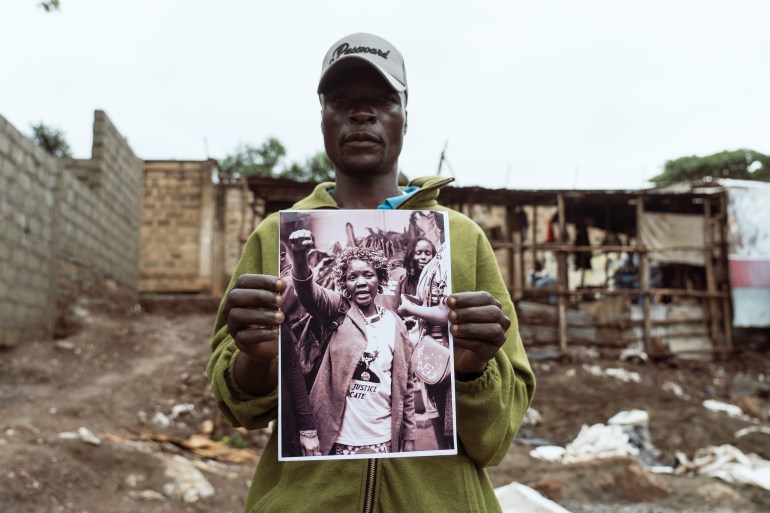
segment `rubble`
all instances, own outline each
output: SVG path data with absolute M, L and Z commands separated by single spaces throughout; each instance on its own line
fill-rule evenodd
M 210 350 L 207 344 L 213 314 L 175 315 L 144 314 L 131 318 L 95 315 L 84 331 L 66 339 L 82 351 L 58 349 L 52 341 L 32 341 L 4 353 L 0 363 L 0 467 L 0 510 L 21 513 L 41 511 L 102 511 L 107 503 L 112 513 L 228 512 L 241 511 L 256 462 L 267 441 L 269 430 L 233 430 L 216 411 L 204 371 Z M 644 460 L 645 440 L 653 442 L 664 465 L 673 465 L 676 449 L 692 457 L 699 448 L 731 443 L 744 453 L 770 457 L 766 426 L 756 416 L 748 420 L 708 410 L 701 405 L 704 398 L 740 405 L 742 396 L 757 397 L 760 412 L 768 408 L 766 375 L 770 375 L 766 357 L 712 365 L 699 362 L 620 362 L 610 355 L 588 362 L 589 373 L 575 360 L 532 361 L 539 385 L 527 422 L 501 463 L 487 470 L 495 488 L 515 483 L 532 488 L 572 513 L 678 513 L 697 511 L 713 499 L 723 513 L 766 513 L 770 495 L 765 488 L 728 483 L 696 472 L 657 474 L 658 468 Z M 597 423 L 624 433 L 622 447 L 636 447 L 639 453 L 563 464 L 561 457 L 584 425 L 589 428 Z M 529 456 L 530 451 L 546 442 L 560 452 L 553 463 Z M 168 473 L 166 462 L 175 455 L 188 460 L 177 467 L 196 469 L 205 480 L 190 472 Z M 649 413 L 648 433 L 628 426 L 643 418 L 636 410 Z M 167 427 L 152 422 L 154 412 L 160 412 L 171 422 Z M 238 450 L 223 441 L 236 438 L 247 446 Z
M 164 475 L 172 480 L 163 486 L 164 495 L 180 498 L 187 503 L 193 503 L 205 498 L 212 496 L 215 492 L 214 488 L 198 469 L 185 458 L 178 455 L 162 456 L 165 464 Z

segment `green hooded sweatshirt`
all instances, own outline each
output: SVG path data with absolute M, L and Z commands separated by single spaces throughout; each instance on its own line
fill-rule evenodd
M 500 301 L 503 311 L 513 322 L 507 333 L 507 340 L 479 378 L 468 382 L 456 381 L 456 422 L 459 444 L 457 456 L 424 456 L 354 460 L 280 462 L 277 457 L 278 443 L 277 428 L 273 432 L 259 462 L 248 495 L 244 511 L 251 512 L 500 512 L 500 507 L 484 467 L 498 464 L 508 450 L 534 394 L 535 380 L 519 334 L 514 308 L 491 246 L 479 226 L 462 214 L 437 204 L 439 189 L 453 180 L 437 177 L 415 179 L 410 184 L 422 187 L 397 207 L 409 210 L 434 210 L 448 212 L 451 254 L 452 292 L 487 291 Z M 213 353 L 207 371 L 215 399 L 220 409 L 233 425 L 252 429 L 265 427 L 278 416 L 278 389 L 263 397 L 251 396 L 239 388 L 233 378 L 233 365 L 239 351 L 227 331 L 222 299 L 211 342 Z M 259 224 L 247 242 L 228 289 L 232 288 L 238 276 L 249 273 L 279 275 L 278 215 L 272 214 Z M 334 183 L 322 183 L 311 194 L 291 207 L 297 210 L 339 208 L 328 192 Z

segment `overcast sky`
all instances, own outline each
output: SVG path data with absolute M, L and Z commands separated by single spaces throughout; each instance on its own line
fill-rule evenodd
M 770 2 L 763 0 L 599 0 L 483 1 L 341 1 L 265 2 L 241 0 L 62 0 L 61 12 L 45 13 L 34 0 L 0 0 L 0 114 L 25 133 L 38 120 L 64 131 L 76 157 L 90 157 L 93 110 L 104 109 L 140 158 L 193 160 L 222 157 L 241 143 L 259 145 L 269 136 L 277 137 L 288 150 L 288 161 L 301 161 L 323 148 L 320 130 L 320 107 L 315 93 L 323 56 L 331 44 L 349 32 L 373 32 L 391 41 L 404 54 L 409 82 L 408 129 L 400 165 L 407 177 L 436 174 L 442 147 L 459 184 L 516 188 L 613 189 L 646 187 L 649 178 L 661 172 L 666 159 L 744 148 L 770 153 Z

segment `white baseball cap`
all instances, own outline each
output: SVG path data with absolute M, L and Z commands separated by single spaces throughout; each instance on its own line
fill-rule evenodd
M 327 52 L 322 65 L 322 71 L 317 91 L 318 95 L 322 93 L 329 79 L 337 72 L 354 67 L 359 66 L 364 63 L 372 66 L 384 77 L 395 91 L 407 94 L 406 71 L 402 55 L 391 43 L 376 35 L 365 33 L 356 33 L 345 37 L 334 43 Z

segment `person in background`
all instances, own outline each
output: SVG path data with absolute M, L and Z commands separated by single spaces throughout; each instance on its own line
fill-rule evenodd
M 383 253 L 388 261 L 389 275 L 387 281 L 382 284 L 383 291 L 378 295 L 376 300 L 377 304 L 382 306 L 394 312 L 397 311 L 401 295 L 403 285 L 406 275 L 406 271 L 402 265 L 393 265 L 394 247 L 392 241 L 384 234 L 377 232 L 373 232 L 366 237 L 363 242 L 363 247 L 368 248 L 375 249 Z
M 406 278 L 404 283 L 402 292 L 411 296 L 415 296 L 422 269 L 436 256 L 436 250 L 434 245 L 429 239 L 419 236 L 410 241 L 405 251 L 404 258 L 404 267 L 406 271 Z
M 404 297 L 399 310 L 400 314 L 418 318 L 418 340 L 423 337 L 429 337 L 446 347 L 450 347 L 447 321 L 450 310 L 447 304 L 447 288 L 449 281 L 448 269 L 445 263 L 450 257 L 445 243 L 436 255 L 426 264 L 421 272 L 416 291 L 417 304 Z M 437 407 L 438 415 L 431 420 L 439 450 L 445 450 L 453 447 L 454 430 L 451 379 L 447 378 L 434 384 L 423 384 L 430 400 Z

